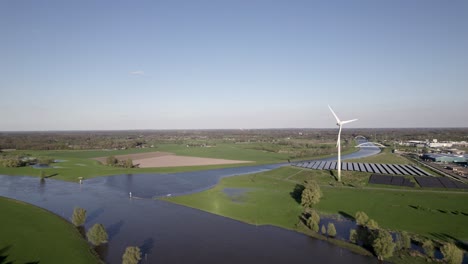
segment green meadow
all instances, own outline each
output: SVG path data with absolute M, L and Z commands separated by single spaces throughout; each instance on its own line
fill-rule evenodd
M 74 226 L 58 216 L 45 210 L 26 203 L 6 198 L 0 197 L 0 208 L 2 208 L 2 217 L 0 217 L 0 263 L 47 263 L 56 264 L 66 263 L 75 264 L 102 263 L 83 237 Z
M 210 212 L 253 224 L 263 225 L 268 224 L 296 230 L 302 208 L 292 195 L 295 186 L 308 179 L 317 180 L 321 185 L 324 196 L 316 207 L 322 214 L 340 214 L 354 216 L 357 211 L 364 211 L 382 227 L 391 230 L 405 230 L 415 234 L 446 240 L 452 237 L 464 241 L 468 240 L 468 231 L 466 224 L 468 217 L 468 192 L 433 191 L 386 188 L 360 187 L 353 187 L 337 184 L 329 172 L 307 171 L 292 167 L 284 167 L 275 170 L 256 174 L 231 177 L 222 179 L 218 185 L 213 188 L 200 193 L 168 198 L 168 201 Z M 243 194 L 233 195 L 228 195 L 224 189 L 244 190 Z M 354 178 L 351 182 L 360 181 L 358 173 L 354 173 L 349 176 Z M 362 174 L 362 178 L 368 178 L 367 174 Z M 343 174 L 343 180 L 346 181 L 346 174 Z

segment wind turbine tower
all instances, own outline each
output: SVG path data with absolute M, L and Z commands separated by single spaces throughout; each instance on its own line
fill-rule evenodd
M 328 105 L 329 108 L 335 118 L 337 123 L 336 124 L 339 128 L 338 138 L 337 140 L 338 158 L 337 164 L 338 176 L 338 180 L 340 183 L 341 179 L 341 146 L 340 139 L 342 127 L 342 125 L 355 121 L 359 120 L 358 119 L 354 119 L 345 121 L 340 121 L 340 120 L 331 107 Z

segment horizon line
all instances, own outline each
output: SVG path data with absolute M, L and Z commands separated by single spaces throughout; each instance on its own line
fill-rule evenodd
M 251 130 L 302 130 L 300 129 L 309 130 L 315 130 L 338 129 L 335 127 L 319 127 L 315 128 L 309 127 L 297 127 L 277 128 L 271 127 L 273 128 L 178 128 L 142 129 L 73 129 L 67 130 L 69 129 L 33 130 L 0 130 L 0 133 L 35 132 L 109 132 L 116 131 L 114 132 L 135 131 L 188 131 L 202 131 L 225 130 L 236 130 L 240 131 Z M 459 127 L 358 127 L 346 128 L 346 130 L 367 129 L 468 129 L 468 126 L 461 126 Z

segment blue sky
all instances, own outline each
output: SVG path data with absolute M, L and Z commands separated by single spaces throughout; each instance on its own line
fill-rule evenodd
M 468 127 L 468 1 L 263 1 L 257 0 L 211 1 L 41 1 L 0 0 L 0 80 L 1 104 L 0 130 L 158 129 L 334 127 L 334 120 L 326 104 L 331 105 L 342 119 L 360 118 L 351 127 Z

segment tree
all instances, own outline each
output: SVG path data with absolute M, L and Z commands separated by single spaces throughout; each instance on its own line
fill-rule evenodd
M 451 264 L 458 264 L 462 263 L 463 257 L 463 251 L 456 247 L 454 244 L 450 243 L 447 243 L 442 246 L 441 251 L 444 256 L 444 260 L 448 263 Z
M 333 223 L 328 223 L 328 225 L 327 232 L 330 237 L 335 237 L 336 235 L 336 229 Z
M 95 246 L 99 246 L 100 244 L 107 243 L 108 239 L 108 235 L 103 225 L 97 223 L 94 225 L 88 230 L 87 235 L 89 242 Z
M 303 192 L 302 191 L 301 201 L 301 205 L 305 207 L 311 207 L 319 202 L 321 197 L 322 197 L 322 193 L 320 189 L 320 186 L 314 181 L 306 181 L 305 184 L 305 188 Z
M 54 162 L 54 160 L 50 158 L 46 157 L 41 157 L 39 158 L 38 159 L 38 164 L 47 165 L 48 165 Z
M 310 214 L 310 215 L 307 220 L 307 225 L 309 228 L 315 232 L 319 232 L 319 227 L 320 217 L 318 213 L 315 210 L 307 208 L 305 210 L 307 215 Z
M 73 212 L 72 216 L 72 220 L 71 218 L 73 224 L 78 227 L 79 226 L 83 226 L 86 220 L 86 210 L 82 208 L 76 207 Z
M 321 231 L 322 235 L 326 235 L 327 231 L 326 233 L 326 229 L 325 225 L 322 224 L 321 229 Z
M 354 229 L 352 229 L 350 230 L 349 241 L 355 244 L 357 243 L 358 239 L 357 231 Z
M 310 222 L 308 224 L 310 229 L 314 231 L 315 232 L 319 232 L 319 224 L 315 222 L 310 219 L 309 218 Z
M 391 235 L 388 231 L 384 230 L 378 230 L 377 235 L 372 244 L 373 249 L 379 260 L 384 260 L 384 258 L 387 258 L 392 256 L 395 248 L 395 243 L 394 243 Z
M 365 226 L 369 219 L 369 218 L 366 213 L 362 212 L 363 211 L 359 211 L 357 212 L 356 212 L 355 216 L 356 222 L 358 225 Z
M 396 240 L 397 240 L 397 244 L 399 249 L 409 249 L 411 246 L 411 239 L 409 234 L 405 231 L 404 231 L 400 233 L 397 233 Z
M 11 159 L 7 159 L 3 160 L 3 166 L 8 167 L 19 167 L 24 166 L 24 164 L 20 159 L 16 158 L 17 159 L 13 158 L 9 158 Z
M 431 240 L 428 239 L 423 242 L 422 246 L 425 253 L 428 257 L 433 258 L 434 256 L 434 246 L 432 240 Z
M 133 168 L 133 163 L 132 159 L 128 158 L 130 159 L 127 159 L 124 165 L 125 168 Z
M 138 264 L 139 260 L 141 260 L 141 252 L 139 248 L 139 247 L 138 247 L 131 246 L 127 247 L 122 257 L 122 264 Z
M 320 223 L 320 217 L 318 213 L 317 214 L 316 210 L 312 210 L 311 213 L 311 217 L 309 217 L 313 220 L 312 221 L 318 224 Z
M 108 158 L 107 156 L 106 163 L 109 166 L 116 166 L 118 163 L 119 162 L 117 158 L 114 157 L 116 156 L 109 156 Z
M 377 222 L 375 220 L 371 219 L 368 222 L 367 220 L 366 227 L 372 230 L 378 229 L 378 227 L 379 227 Z

